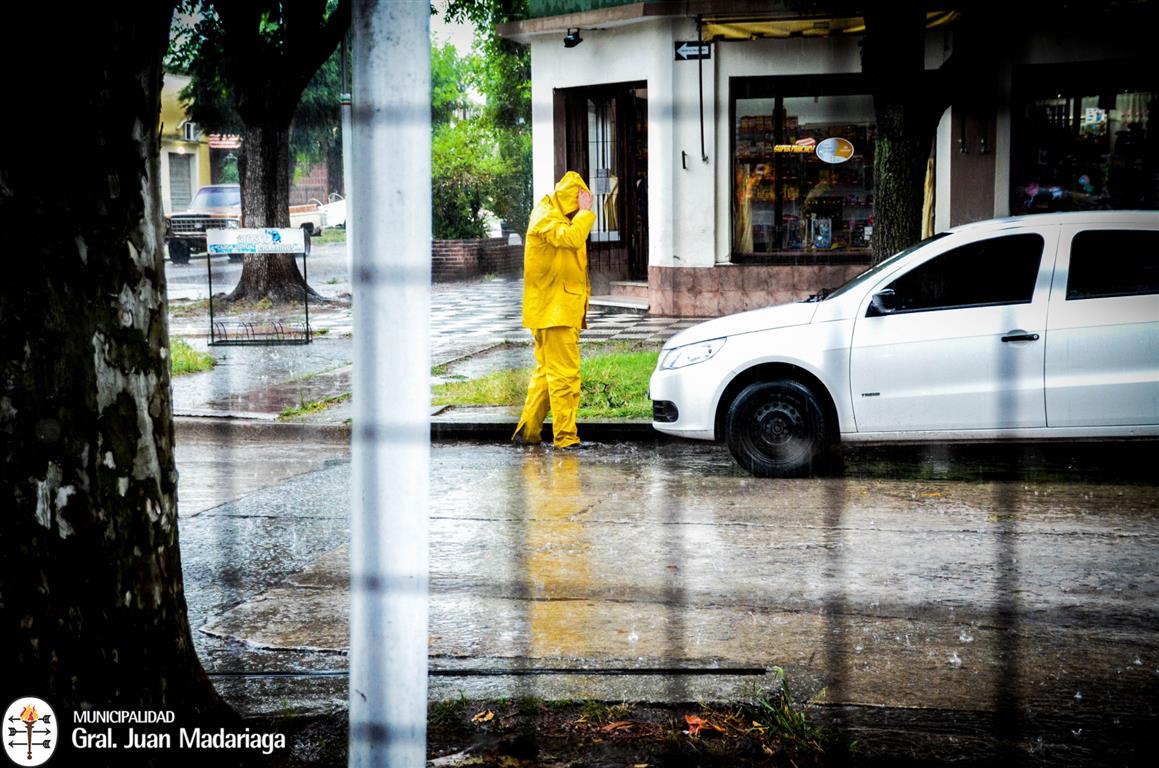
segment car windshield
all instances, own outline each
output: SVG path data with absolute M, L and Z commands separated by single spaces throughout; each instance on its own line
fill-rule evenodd
M 869 280 L 904 257 L 949 234 L 944 232 L 936 234 L 901 251 L 854 277 L 839 287 L 830 291 L 824 291 L 819 295 L 818 300 L 828 300 L 841 295 Z
M 190 204 L 190 208 L 198 209 L 211 208 L 223 208 L 240 206 L 240 187 L 215 187 L 200 189 Z

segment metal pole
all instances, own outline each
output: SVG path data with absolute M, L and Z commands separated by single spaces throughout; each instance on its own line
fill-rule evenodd
M 348 274 L 352 274 L 351 215 L 350 191 L 352 182 L 352 141 L 351 100 L 349 70 L 349 52 L 346 36 L 342 42 L 342 64 L 340 104 L 342 151 L 343 195 L 346 201 L 346 215 L 345 229 L 346 235 L 346 257 Z
M 428 540 L 430 356 L 429 334 L 431 215 L 429 3 L 356 0 L 353 11 L 352 153 L 355 158 L 349 202 L 352 223 L 354 335 L 351 558 L 350 729 L 349 765 L 356 768 L 425 766 L 428 644 Z

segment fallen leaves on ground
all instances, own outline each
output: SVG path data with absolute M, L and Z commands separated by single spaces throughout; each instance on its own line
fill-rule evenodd
M 478 713 L 472 717 L 472 722 L 478 724 L 491 722 L 495 717 L 495 713 L 489 709 Z
M 702 731 L 726 733 L 725 729 L 703 718 L 696 715 L 685 715 L 685 721 L 688 726 L 688 735 L 692 737 L 700 736 Z

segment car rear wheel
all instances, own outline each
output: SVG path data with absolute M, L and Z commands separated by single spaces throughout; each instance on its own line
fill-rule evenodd
M 824 412 L 816 397 L 805 385 L 793 380 L 780 380 L 771 382 L 757 382 L 744 388 L 728 408 L 725 421 L 726 440 L 733 457 L 744 468 L 757 477 L 780 477 L 805 475 L 811 471 L 814 461 L 826 449 L 827 433 Z

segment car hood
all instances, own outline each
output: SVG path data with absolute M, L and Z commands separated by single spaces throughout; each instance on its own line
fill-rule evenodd
M 188 209 L 170 214 L 171 218 L 191 217 L 218 216 L 224 217 L 229 216 L 240 216 L 240 207 L 215 207 L 211 208 Z
M 803 325 L 810 323 L 819 305 L 817 302 L 798 302 L 791 304 L 778 305 L 727 316 L 707 321 L 691 327 L 676 334 L 665 343 L 664 348 L 670 348 L 712 339 L 784 327 Z

